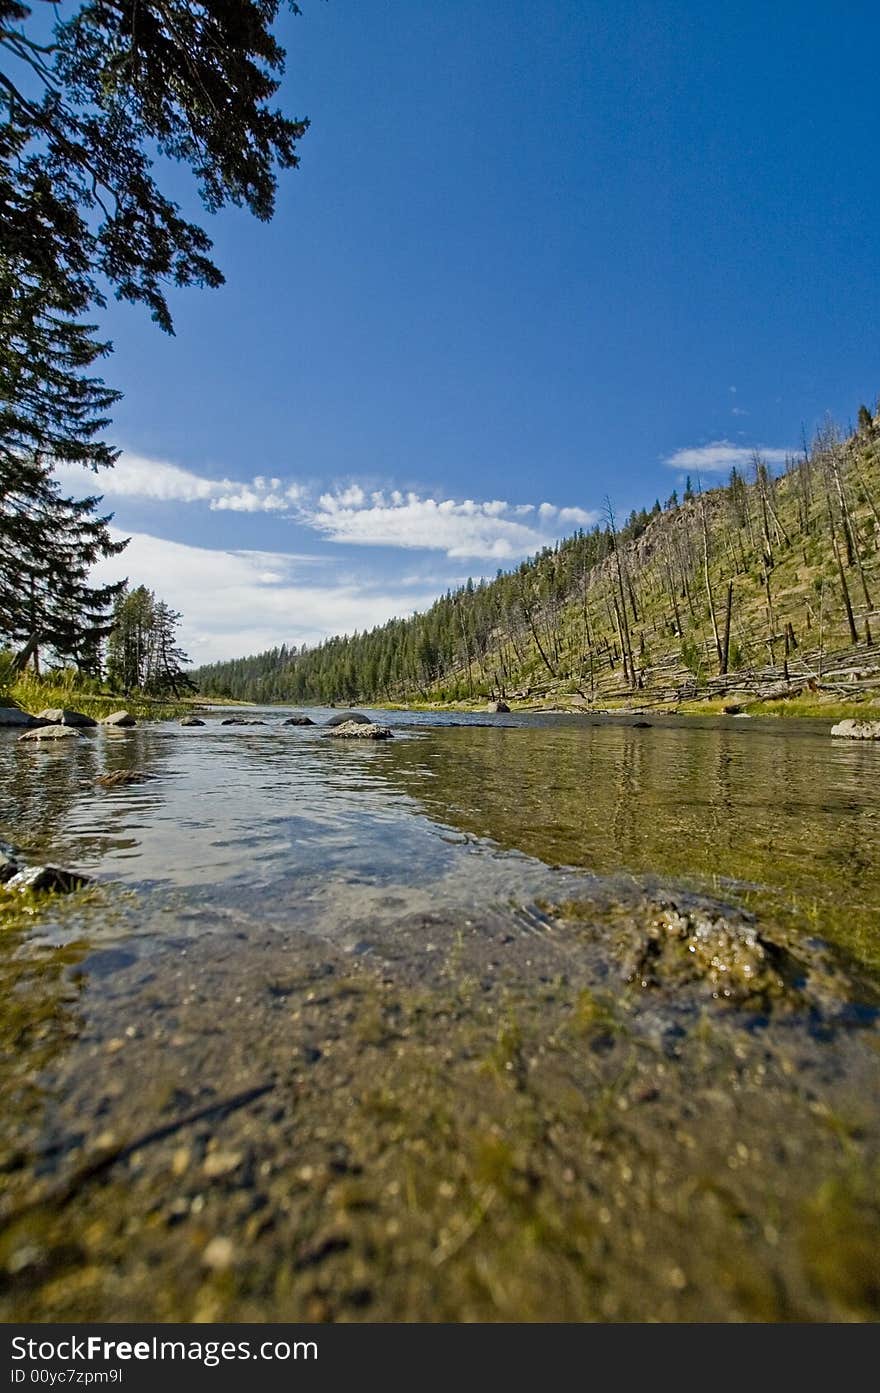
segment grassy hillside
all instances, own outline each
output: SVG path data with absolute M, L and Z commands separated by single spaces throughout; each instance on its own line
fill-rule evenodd
M 747 479 L 733 472 L 725 485 L 672 498 L 617 525 L 609 507 L 606 524 L 573 536 L 490 582 L 468 585 L 439 599 L 427 612 L 360 634 L 331 640 L 310 651 L 283 649 L 202 669 L 194 675 L 203 693 L 259 701 L 481 702 L 493 696 L 515 701 L 565 701 L 592 706 L 661 704 L 729 698 L 731 692 L 788 700 L 801 689 L 842 701 L 859 701 L 880 679 L 880 416 L 861 408 L 859 429 L 846 439 L 830 425 L 775 478 L 756 455 Z

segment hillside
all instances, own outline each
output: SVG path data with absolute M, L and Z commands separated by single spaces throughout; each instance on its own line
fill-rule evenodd
M 764 696 L 788 695 L 804 686 L 852 699 L 880 680 L 880 421 L 862 406 L 858 430 L 846 439 L 830 424 L 776 477 L 755 457 L 748 479 L 733 471 L 727 483 L 633 515 L 619 529 L 609 509 L 607 524 L 572 536 L 489 582 L 471 583 L 438 599 L 428 611 L 303 651 L 290 647 L 203 668 L 193 674 L 202 693 L 259 702 L 479 702 L 489 698 L 646 706 L 720 696 L 735 690 Z

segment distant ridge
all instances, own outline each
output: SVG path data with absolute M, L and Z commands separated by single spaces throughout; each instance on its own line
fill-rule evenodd
M 500 696 L 515 700 L 572 700 L 592 706 L 624 701 L 642 706 L 743 690 L 765 695 L 803 683 L 846 695 L 880 671 L 880 436 L 880 414 L 860 407 L 858 428 L 846 438 L 829 422 L 811 445 L 775 476 L 756 453 L 747 478 L 733 469 L 726 484 L 700 492 L 699 483 L 616 526 L 609 506 L 606 523 L 571 536 L 493 580 L 468 584 L 439 598 L 427 611 L 353 636 L 333 638 L 312 649 L 282 648 L 198 669 L 193 676 L 203 694 L 263 702 L 472 702 Z

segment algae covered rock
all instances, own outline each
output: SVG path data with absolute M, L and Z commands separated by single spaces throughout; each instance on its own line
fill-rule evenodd
M 831 735 L 835 737 L 864 740 L 880 740 L 880 721 L 865 721 L 850 719 L 845 719 L 832 727 Z
M 373 740 L 384 740 L 392 737 L 391 730 L 376 723 L 369 722 L 363 723 L 348 720 L 325 731 L 325 738 Z
M 138 784 L 152 780 L 153 776 L 142 771 L 134 770 L 118 770 L 99 776 L 95 781 L 97 786 L 108 788 Z
M 19 736 L 19 741 L 27 741 L 54 742 L 76 740 L 80 738 L 78 730 L 71 726 L 55 724 L 36 726 Z

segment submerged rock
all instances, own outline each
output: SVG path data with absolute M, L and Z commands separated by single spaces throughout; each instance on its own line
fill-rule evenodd
M 47 708 L 38 713 L 37 718 L 52 724 L 56 724 L 73 727 L 95 727 L 98 723 L 94 718 L 78 711 L 66 708 Z
M 19 737 L 19 741 L 57 741 L 67 739 L 75 740 L 80 738 L 78 730 L 71 726 L 50 724 L 38 726 L 27 731 Z
M 652 898 L 617 915 L 609 933 L 608 924 L 589 930 L 603 956 L 609 949 L 623 980 L 677 1008 L 700 1008 L 707 998 L 767 1014 L 779 1010 L 830 1020 L 847 1015 L 848 1004 L 864 995 L 821 939 L 791 939 L 782 928 L 761 926 L 747 913 L 720 905 Z M 554 907 L 553 914 L 569 922 L 590 917 L 584 906 L 574 902 Z
M 490 713 L 498 714 L 509 713 L 511 708 L 504 700 L 494 700 L 489 702 L 486 709 Z
M 265 726 L 266 722 L 261 719 L 250 719 L 239 717 L 228 717 L 221 720 L 220 724 L 226 726 L 232 725 L 239 726 Z
M 315 724 L 313 720 L 309 717 L 304 715 L 294 715 L 281 722 L 286 726 L 310 726 Z
M 329 719 L 325 724 L 329 727 L 337 727 L 343 724 L 349 724 L 354 723 L 364 725 L 371 724 L 370 719 L 365 715 L 359 712 L 353 711 L 344 711 L 338 713 Z
M 393 733 L 389 728 L 370 722 L 363 723 L 355 721 L 346 721 L 325 731 L 325 738 L 381 740 L 391 738 Z
M 28 867 L 20 870 L 7 882 L 7 888 L 43 892 L 69 893 L 92 883 L 92 877 L 50 865 Z
M 711 988 L 712 995 L 730 1000 L 741 1000 L 763 993 L 779 994 L 784 986 L 778 969 L 779 949 L 762 937 L 753 922 L 709 910 L 683 909 L 673 902 L 658 904 L 645 921 L 635 924 L 622 958 L 623 976 L 643 987 L 676 987 L 687 982 L 703 982 Z
M 120 710 L 109 714 L 101 719 L 100 724 L 105 726 L 120 727 L 132 727 L 136 725 L 136 719 L 125 710 Z
M 181 719 L 179 723 L 182 727 L 201 727 L 205 725 L 205 721 L 193 715 L 189 715 Z
M 866 740 L 880 740 L 880 721 L 863 721 L 851 719 L 845 719 L 832 727 L 831 735 L 835 737 Z
M 95 781 L 97 785 L 105 788 L 137 784 L 152 780 L 153 776 L 142 771 L 132 770 L 119 770 L 99 776 Z

